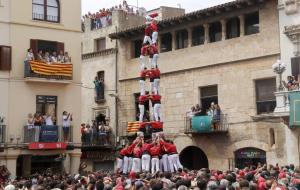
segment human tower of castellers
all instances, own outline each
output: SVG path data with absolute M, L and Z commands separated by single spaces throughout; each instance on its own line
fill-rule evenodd
M 173 142 L 165 139 L 163 132 L 163 124 L 161 114 L 161 99 L 160 92 L 160 71 L 157 64 L 158 56 L 157 40 L 158 38 L 158 29 L 156 19 L 155 19 L 158 15 L 156 12 L 146 17 L 146 23 L 145 34 L 142 49 L 141 47 L 140 66 L 141 64 L 140 73 L 140 85 L 139 108 L 140 113 L 139 118 L 139 130 L 137 133 L 137 138 L 130 144 L 126 144 L 124 148 L 120 150 L 119 155 L 120 155 L 117 159 L 117 170 L 119 173 L 128 174 L 132 172 L 136 173 L 139 172 L 150 172 L 154 174 L 159 171 L 168 172 L 173 172 L 178 171 L 179 168 L 182 168 L 177 151 L 177 149 Z M 154 121 L 144 121 L 145 103 L 150 100 L 153 108 Z M 150 94 L 146 94 L 145 86 L 146 78 L 150 79 Z M 149 56 L 149 63 L 152 69 L 148 69 L 146 65 L 146 57 Z

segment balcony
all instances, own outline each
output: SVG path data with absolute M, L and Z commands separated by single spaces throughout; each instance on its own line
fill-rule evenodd
M 221 118 L 220 121 L 216 122 L 215 123 L 215 128 L 212 116 L 193 116 L 192 118 L 188 117 L 185 117 L 185 134 L 221 134 L 228 133 L 229 125 L 227 119 L 227 114 L 221 114 Z
M 300 90 L 296 90 L 292 91 L 281 91 L 275 92 L 276 102 L 276 107 L 273 114 L 274 117 L 279 117 L 283 119 L 284 119 L 285 123 L 289 125 L 290 128 L 299 127 L 300 127 Z
M 73 142 L 73 128 L 72 126 L 68 129 L 61 126 L 53 125 L 43 125 L 41 126 L 24 126 L 24 135 L 23 140 L 24 138 L 24 143 L 51 143 L 62 142 L 69 143 Z
M 44 82 L 65 83 L 70 83 L 73 78 L 73 66 L 72 64 L 64 63 L 53 63 L 49 64 L 40 62 L 30 61 L 25 61 L 24 64 L 24 77 L 26 81 L 33 82 Z
M 104 134 L 99 134 L 99 132 L 96 132 L 90 131 L 90 133 L 86 134 L 82 134 L 81 138 L 82 146 L 82 150 L 98 150 L 109 149 L 113 149 L 115 146 L 115 137 L 114 135 L 110 133 Z

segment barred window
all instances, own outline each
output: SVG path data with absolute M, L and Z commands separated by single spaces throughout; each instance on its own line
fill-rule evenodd
M 60 20 L 60 12 L 59 1 L 57 0 L 33 0 L 32 3 L 32 14 L 33 20 L 39 20 L 51 22 L 57 22 L 57 24 Z

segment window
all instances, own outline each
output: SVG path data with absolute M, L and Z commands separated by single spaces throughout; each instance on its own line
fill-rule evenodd
M 106 49 L 106 39 L 104 38 L 99 38 L 101 39 L 96 39 L 95 42 L 95 50 L 96 52 L 101 51 Z
M 9 46 L 0 46 L 0 72 L 1 70 L 3 71 L 7 71 L 11 70 L 11 62 L 12 56 L 11 47 Z
M 240 36 L 240 22 L 239 18 L 235 17 L 237 18 L 232 18 L 227 21 L 226 26 L 226 39 L 230 39 L 235 38 Z
M 96 102 L 100 102 L 101 103 L 103 99 L 104 101 L 105 97 L 105 90 L 104 86 L 105 88 L 104 81 L 105 83 L 104 78 L 104 71 L 101 71 L 97 72 L 97 79 L 99 83 L 96 85 L 95 83 L 96 97 Z
M 212 102 L 215 102 L 213 103 L 218 104 L 218 92 L 217 85 L 215 85 L 213 86 L 201 87 L 200 90 L 200 100 L 202 108 L 205 112 L 208 110 Z
M 36 98 L 36 112 L 41 114 L 43 115 L 47 114 L 51 114 L 52 118 L 53 122 L 54 120 L 54 125 L 56 125 L 57 111 L 57 96 L 51 96 L 37 95 Z
M 162 35 L 161 38 L 161 44 L 160 51 L 163 52 L 167 52 L 172 50 L 172 37 L 171 33 L 166 33 Z
M 295 57 L 291 59 L 291 63 L 292 77 L 293 75 L 298 82 L 300 79 L 300 57 Z
M 139 108 L 138 104 L 139 106 L 139 101 L 138 101 L 140 94 L 141 93 L 136 93 L 134 94 L 135 102 L 135 107 L 136 113 L 135 111 L 136 115 L 136 121 L 139 121 L 139 115 L 140 113 Z M 149 100 L 145 103 L 145 107 L 144 120 L 147 119 L 145 120 L 150 121 L 150 102 Z M 148 93 L 150 92 L 146 92 L 146 95 L 150 94 Z
M 203 26 L 200 26 L 193 28 L 192 33 L 192 46 L 196 46 L 199 45 L 204 44 L 205 38 L 205 31 Z
M 49 52 L 50 54 L 55 51 L 56 52 L 64 51 L 64 43 L 52 41 L 41 40 L 31 39 L 30 42 L 30 47 L 36 55 L 41 49 L 44 52 L 42 53 Z
M 140 57 L 141 51 L 142 46 L 143 42 L 142 40 L 135 40 L 133 43 L 134 48 L 134 52 L 132 53 L 134 53 L 133 57 L 136 58 Z
M 210 42 L 214 42 L 221 41 L 222 39 L 222 26 L 220 22 L 214 22 L 216 23 L 211 23 L 209 26 L 209 32 Z
M 187 30 L 179 30 L 181 31 L 177 31 L 176 34 L 176 49 L 182 49 L 187 47 L 188 45 L 188 34 Z
M 253 13 L 245 15 L 245 35 L 249 35 L 259 33 L 259 12 L 254 12 L 256 13 Z
M 270 128 L 269 130 L 269 134 L 270 140 L 269 139 L 270 143 L 271 148 L 274 144 L 275 146 L 276 141 L 275 140 L 275 133 L 274 128 Z
M 32 3 L 32 16 L 34 20 L 40 20 L 52 22 L 59 22 L 60 18 L 60 12 L 59 1 L 57 0 L 33 0 Z
M 256 89 L 256 100 L 257 110 L 257 114 L 268 113 L 273 112 L 276 106 L 276 102 L 274 93 L 276 90 L 276 79 L 274 78 L 270 78 L 272 79 L 264 79 L 255 81 Z

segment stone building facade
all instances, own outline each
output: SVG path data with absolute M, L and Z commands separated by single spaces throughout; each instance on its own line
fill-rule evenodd
M 289 130 L 279 118 L 270 118 L 267 113 L 273 112 L 276 105 L 275 97 L 273 93 L 276 89 L 276 75 L 272 70 L 272 66 L 276 61 L 280 54 L 278 15 L 277 2 L 273 1 L 267 1 L 246 0 L 244 1 L 236 1 L 168 19 L 163 20 L 158 23 L 159 29 L 159 42 L 160 52 L 158 61 L 161 72 L 161 83 L 162 109 L 165 135 L 176 143 L 183 165 L 190 168 L 209 167 L 213 169 L 226 169 L 259 162 L 271 164 L 287 164 L 291 149 L 286 146 Z M 119 127 L 123 127 L 123 133 L 126 137 L 126 122 L 135 121 L 137 112 L 135 101 L 135 94 L 139 92 L 138 74 L 139 70 L 139 61 L 137 53 L 137 44 L 142 38 L 144 26 L 140 26 L 110 34 L 111 39 L 118 39 L 119 89 Z M 206 98 L 219 104 L 223 113 L 226 114 L 226 124 L 228 130 L 209 133 L 191 133 L 187 131 L 186 113 L 192 105 L 199 104 L 206 108 Z

